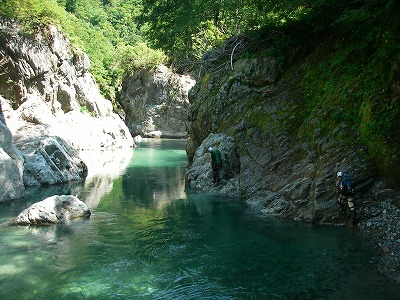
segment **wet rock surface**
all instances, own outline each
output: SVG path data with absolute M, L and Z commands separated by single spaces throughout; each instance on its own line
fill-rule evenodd
M 400 283 L 400 209 L 399 211 L 400 196 L 395 196 L 395 194 L 391 193 L 392 197 L 382 202 L 359 208 L 360 220 L 357 225 L 361 232 L 371 239 L 372 239 L 380 254 L 381 258 L 378 266 L 380 271 L 394 280 Z

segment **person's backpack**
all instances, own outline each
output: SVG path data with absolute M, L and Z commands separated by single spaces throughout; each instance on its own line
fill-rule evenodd
M 353 184 L 350 178 L 348 177 L 344 177 L 341 184 L 341 191 L 342 195 L 349 196 L 354 194 L 353 185 Z

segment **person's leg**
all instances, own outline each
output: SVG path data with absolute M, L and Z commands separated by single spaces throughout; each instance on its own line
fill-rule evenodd
M 337 200 L 338 205 L 340 210 L 340 214 L 343 215 L 344 215 L 346 211 L 345 206 L 345 199 L 343 199 L 343 198 L 340 194 Z
M 347 197 L 347 202 L 349 207 L 351 216 L 353 223 L 355 223 L 355 219 L 356 215 L 354 204 L 354 197 L 350 196 Z
M 217 167 L 216 178 L 216 182 L 220 182 L 221 178 L 220 177 L 221 167 L 219 164 Z

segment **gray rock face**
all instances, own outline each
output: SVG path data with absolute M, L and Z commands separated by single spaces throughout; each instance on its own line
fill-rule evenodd
M 49 136 L 58 135 L 78 149 L 96 149 L 100 147 L 114 147 L 133 146 L 133 141 L 128 129 L 124 123 L 112 110 L 111 102 L 102 97 L 94 79 L 89 70 L 90 62 L 86 54 L 71 47 L 69 42 L 54 26 L 50 26 L 42 33 L 38 33 L 33 36 L 26 35 L 21 32 L 18 25 L 0 16 L 0 60 L 4 62 L 0 76 L 0 93 L 7 101 L 11 110 L 15 111 L 14 124 L 8 119 L 7 124 L 13 135 L 23 132 L 24 122 L 32 125 L 44 125 L 49 131 Z
M 4 59 L 7 63 L 3 66 L 4 73 L 0 78 L 0 89 L 4 98 L 9 99 L 13 104 L 13 108 L 19 107 L 24 97 L 35 92 L 42 96 L 44 101 L 54 113 L 65 113 L 72 110 L 78 110 L 82 107 L 86 107 L 95 116 L 104 116 L 112 111 L 112 104 L 101 96 L 92 76 L 89 72 L 90 62 L 86 54 L 71 47 L 69 41 L 53 26 L 49 26 L 46 33 L 38 33 L 33 36 L 24 35 L 16 23 L 0 17 L 0 59 Z
M 22 225 L 30 225 L 35 224 L 39 225 L 54 224 L 66 222 L 79 218 L 85 218 L 90 217 L 91 213 L 86 204 L 73 195 L 55 195 L 39 202 L 35 203 L 28 208 L 24 210 L 16 217 L 15 224 Z
M 23 195 L 24 189 L 22 177 L 23 171 L 23 157 L 21 153 L 12 143 L 12 138 L 11 133 L 5 124 L 5 120 L 2 114 L 0 113 L 0 184 L 0 202 L 6 200 L 11 199 L 15 199 L 19 198 Z M 0 102 L 0 111 L 1 113 L 1 100 Z
M 197 150 L 194 156 L 193 163 L 187 173 L 187 183 L 191 188 L 204 189 L 218 189 L 219 187 L 211 185 L 213 176 L 211 166 L 211 158 L 210 154 L 207 150 L 210 146 L 219 149 L 222 155 L 223 165 L 220 171 L 220 176 L 222 182 L 220 188 L 223 188 L 222 192 L 227 192 L 235 194 L 238 194 L 238 186 L 236 182 L 235 176 L 237 176 L 240 170 L 240 164 L 239 159 L 236 153 L 236 147 L 233 138 L 224 134 L 210 134 L 207 138 Z
M 58 137 L 49 137 L 22 144 L 20 147 L 25 159 L 23 179 L 25 186 L 52 185 L 52 184 L 65 183 L 70 181 L 86 179 L 87 171 L 87 166 L 80 158 L 77 151 L 66 143 L 64 140 Z
M 189 105 L 188 96 L 188 92 L 195 82 L 191 77 L 176 74 L 166 67 L 161 65 L 154 70 L 149 71 L 143 70 L 126 78 L 123 83 L 123 90 L 119 101 L 126 114 L 125 121 L 130 131 L 133 136 L 140 135 L 144 137 L 154 137 L 183 138 L 187 136 L 187 109 Z
M 393 190 L 379 176 L 375 165 L 364 146 L 357 144 L 357 131 L 343 122 L 327 132 L 316 126 L 318 120 L 328 120 L 329 109 L 321 109 L 313 115 L 305 118 L 307 105 L 295 82 L 286 83 L 279 81 L 280 76 L 277 62 L 272 59 L 240 59 L 234 63 L 234 71 L 230 68 L 209 72 L 197 79 L 197 83 L 189 95 L 191 104 L 189 111 L 187 154 L 191 164 L 187 173 L 187 179 L 190 187 L 230 194 L 242 197 L 246 202 L 267 213 L 279 215 L 312 223 L 356 226 L 376 243 L 382 254 L 382 259 L 379 263 L 379 270 L 397 280 L 400 276 L 399 220 L 400 212 L 399 208 L 400 198 L 399 191 Z M 215 136 L 222 138 L 213 144 L 224 145 L 225 140 L 230 147 L 221 146 L 226 153 L 235 153 L 240 166 L 218 185 L 213 185 L 210 175 L 209 159 L 205 151 Z M 340 216 L 335 189 L 336 171 L 342 171 L 352 178 L 355 188 L 356 225 L 349 222 L 348 216 Z M 343 136 L 351 137 L 344 142 Z M 236 161 L 231 155 L 228 159 Z
M 78 150 L 119 148 L 135 146 L 128 128 L 117 114 L 113 113 L 111 102 L 101 96 L 93 77 L 89 72 L 90 62 L 85 53 L 71 47 L 69 42 L 54 26 L 50 26 L 41 33 L 31 35 L 23 34 L 17 24 L 0 15 L 0 113 L 2 117 L 0 124 L 0 162 L 2 169 L 0 177 L 0 201 L 18 198 L 23 194 L 23 182 L 27 185 L 50 184 L 82 179 L 85 175 L 86 166 L 70 146 Z
M 370 191 L 377 173 L 373 162 L 367 158 L 366 149 L 356 145 L 350 145 L 344 149 L 334 137 L 327 137 L 317 129 L 311 132 L 312 141 L 303 138 L 300 133 L 313 128 L 310 120 L 303 120 L 305 104 L 300 94 L 286 86 L 278 85 L 279 72 L 278 61 L 266 59 L 238 59 L 234 65 L 234 70 L 226 69 L 222 72 L 211 72 L 200 78 L 190 94 L 191 102 L 189 117 L 189 136 L 187 150 L 188 155 L 193 161 L 188 171 L 188 183 L 193 187 L 230 193 L 244 198 L 250 203 L 260 205 L 264 211 L 314 223 L 340 224 L 345 222 L 340 216 L 336 201 L 335 188 L 336 172 L 340 170 L 352 176 L 362 198 Z M 209 176 L 209 164 L 206 160 L 207 155 L 205 150 L 216 135 L 212 133 L 219 133 L 220 140 L 214 144 L 230 144 L 224 150 L 233 164 L 229 177 L 218 186 L 213 186 Z M 349 130 L 343 127 L 336 129 L 337 134 Z M 360 208 L 362 203 L 355 203 Z

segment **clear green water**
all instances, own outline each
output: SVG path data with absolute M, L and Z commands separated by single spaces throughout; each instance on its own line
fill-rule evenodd
M 314 226 L 264 215 L 248 206 L 239 199 L 184 189 L 185 156 L 184 141 L 149 140 L 124 158 L 122 154 L 111 160 L 111 167 L 97 159 L 98 166 L 85 184 L 29 190 L 25 200 L 0 204 L 0 299 L 364 299 L 398 299 L 400 289 L 375 272 L 372 262 L 376 259 L 368 249 L 373 248 L 356 231 L 340 228 Z M 45 227 L 28 227 L 10 226 L 9 222 L 25 207 L 50 195 L 68 192 L 75 194 L 90 205 L 93 213 L 90 219 L 61 225 Z

